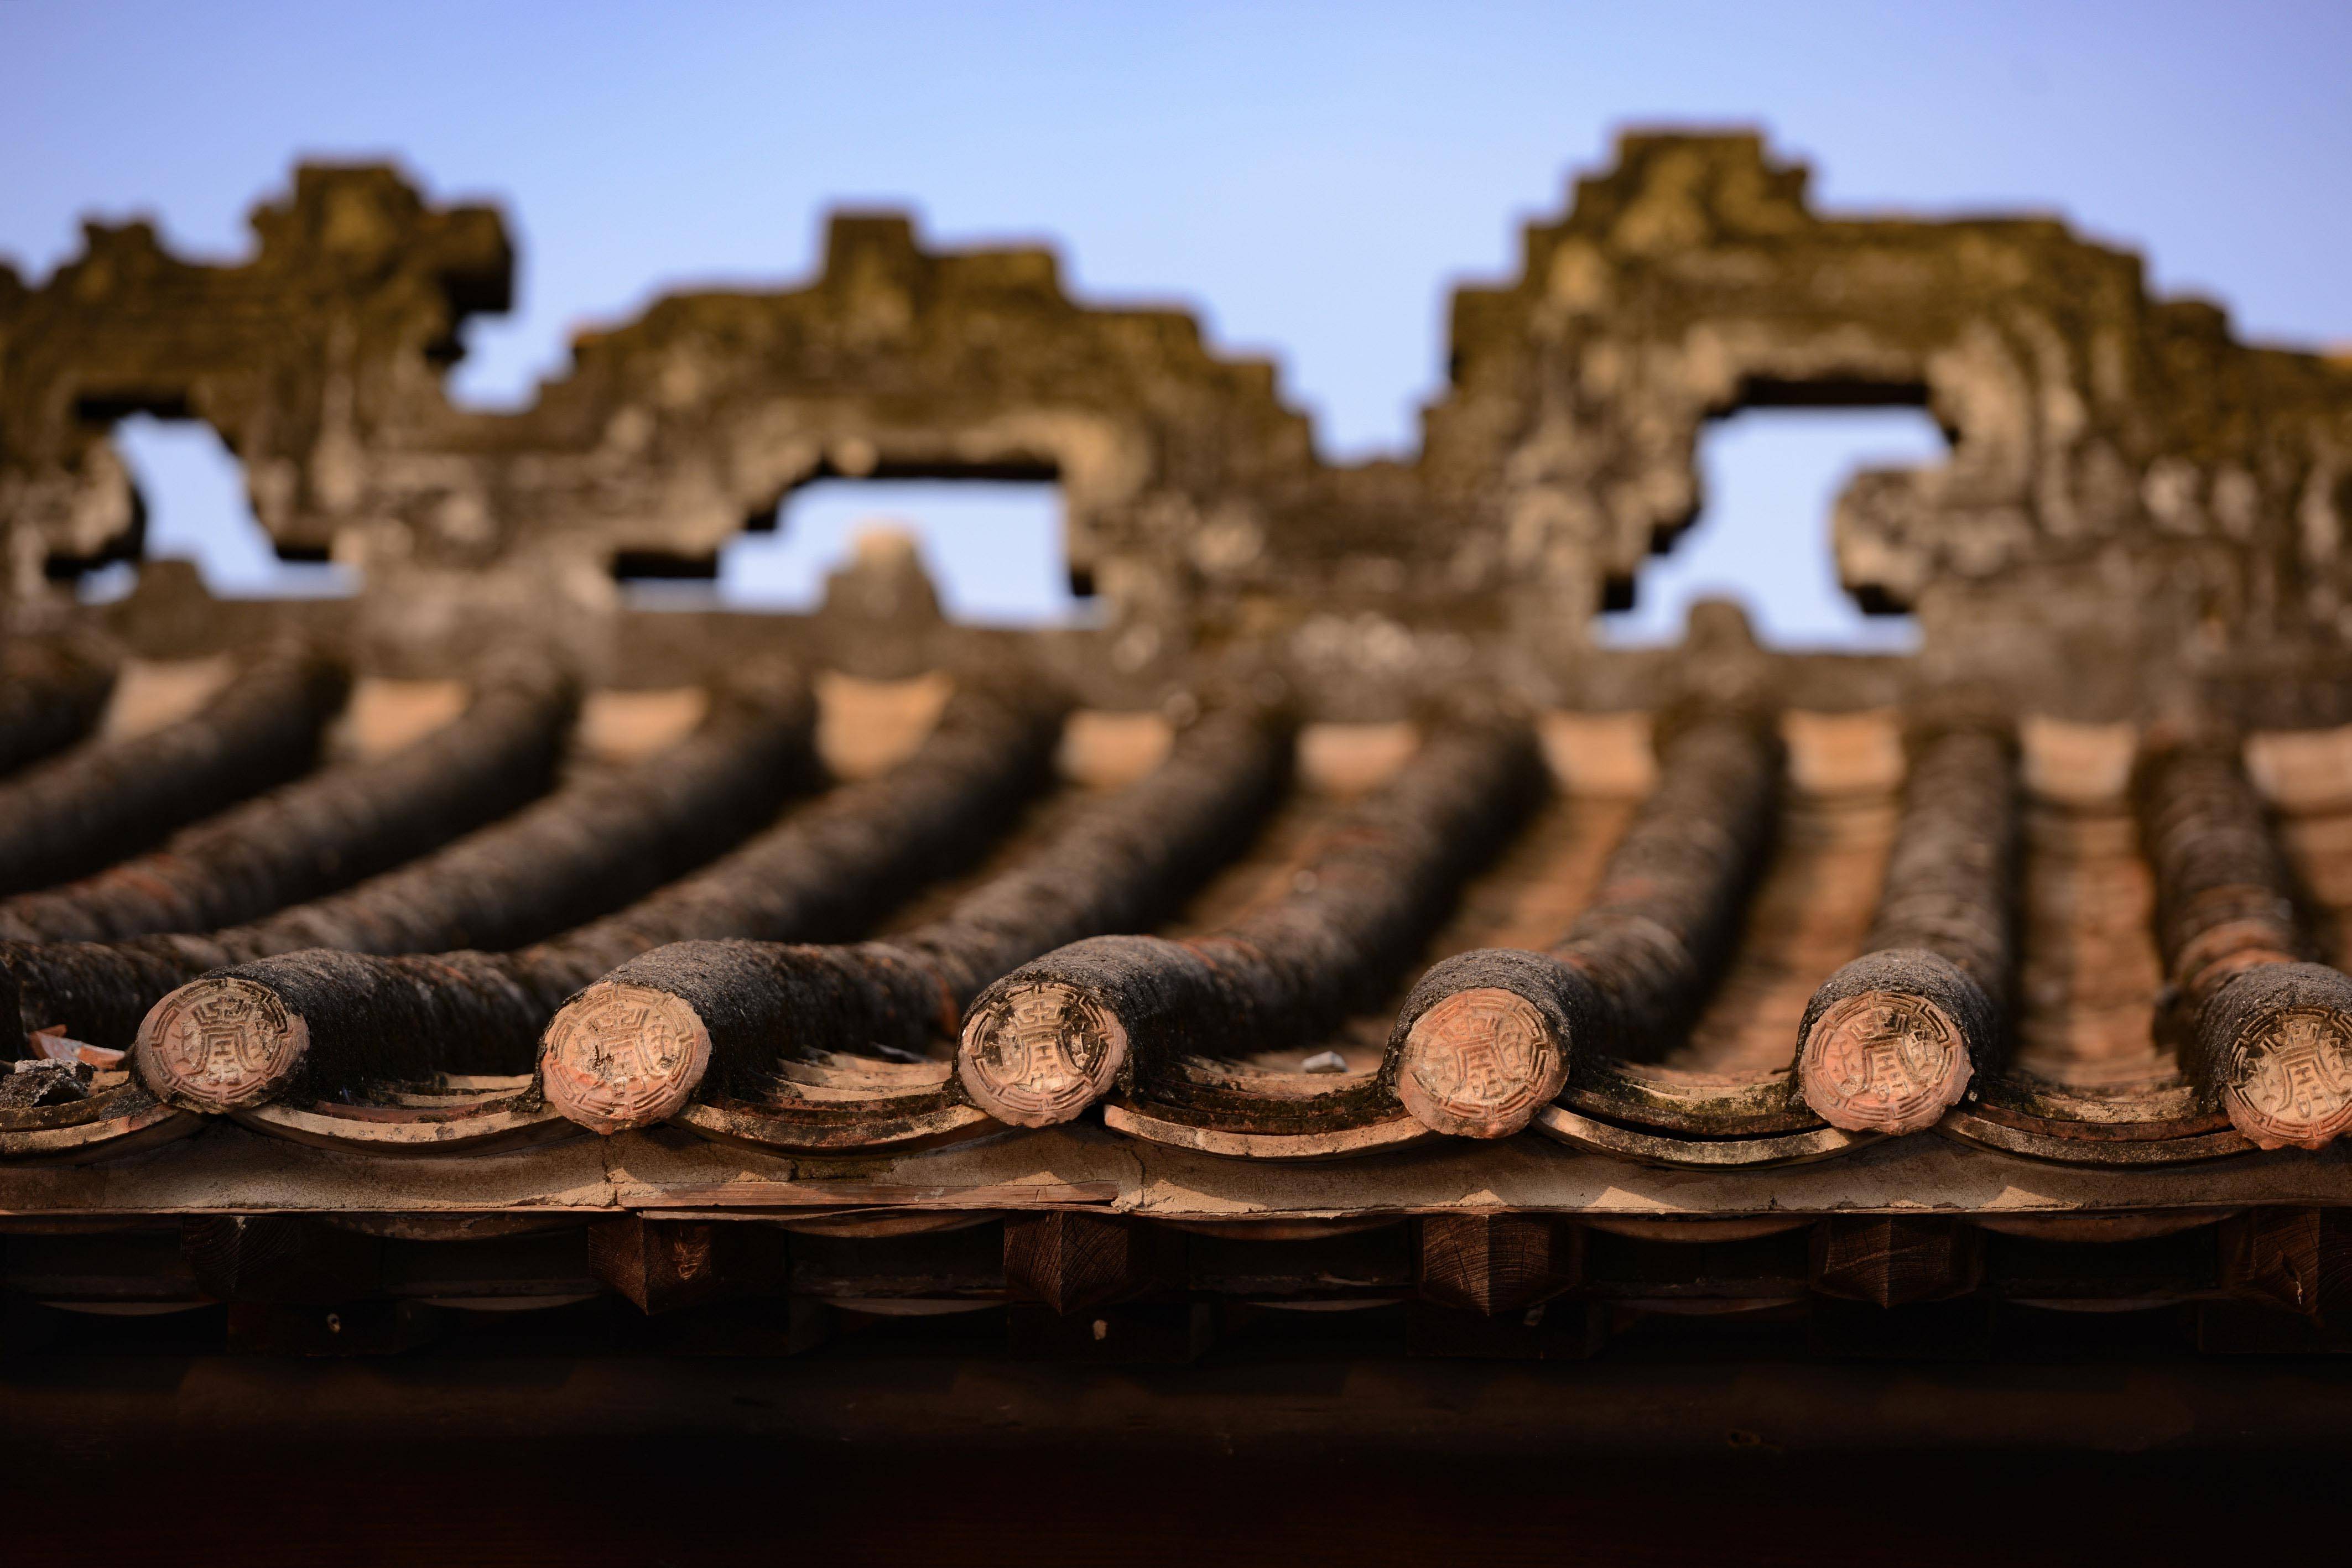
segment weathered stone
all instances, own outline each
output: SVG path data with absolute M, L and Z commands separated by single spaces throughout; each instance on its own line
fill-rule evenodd
M 512 250 L 494 212 L 431 206 L 388 168 L 302 168 L 289 198 L 257 211 L 255 260 L 215 267 L 173 259 L 145 225 L 90 229 L 84 255 L 34 288 L 0 271 L 0 520 L 19 598 L 51 574 L 140 549 L 138 507 L 105 429 L 134 409 L 206 419 L 242 457 L 257 517 L 283 551 L 350 560 L 368 584 L 351 630 L 389 662 L 465 656 L 473 628 L 532 619 L 589 660 L 636 668 L 679 627 L 635 628 L 614 573 L 708 573 L 724 543 L 823 476 L 1036 478 L 1061 484 L 1072 577 L 1107 601 L 1102 629 L 1040 645 L 1101 690 L 1143 700 L 1160 679 L 1238 648 L 1286 668 L 1328 707 L 1364 712 L 1472 675 L 1501 676 L 1538 695 L 1618 701 L 1652 683 L 1643 660 L 1592 648 L 1589 622 L 1696 513 L 1696 440 L 1706 421 L 1754 405 L 1921 405 L 1954 437 L 1945 464 L 1859 476 L 1837 501 L 1832 532 L 1843 581 L 1867 607 L 1915 609 L 1926 639 L 1918 678 L 1979 680 L 2079 716 L 2118 716 L 2176 697 L 2184 683 L 2259 687 L 2281 717 L 2352 710 L 2336 667 L 2352 625 L 2344 528 L 2352 503 L 2352 365 L 2236 342 L 2215 306 L 2149 298 L 2137 256 L 2082 240 L 2051 218 L 1830 218 L 1807 206 L 1804 167 L 1773 161 L 1758 136 L 1634 133 L 1559 219 L 1529 226 L 1519 277 L 1455 296 L 1450 380 L 1411 461 L 1327 465 L 1265 362 L 1213 354 L 1187 314 L 1074 303 L 1045 250 L 926 251 L 903 215 L 836 215 L 818 277 L 786 291 L 672 294 L 627 324 L 578 338 L 572 368 L 519 413 L 457 411 L 441 384 L 466 315 L 506 304 Z M 858 607 L 906 573 L 876 559 L 855 569 L 804 636 L 895 671 L 939 653 L 918 603 L 877 618 Z M 1826 677 L 1849 700 L 1884 700 L 1889 671 L 1852 661 Z M 1784 687 L 1822 675 L 1784 660 Z

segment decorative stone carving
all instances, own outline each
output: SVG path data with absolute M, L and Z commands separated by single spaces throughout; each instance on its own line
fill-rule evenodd
M 337 554 L 366 573 L 369 633 L 427 646 L 477 612 L 540 612 L 568 633 L 614 617 L 614 569 L 705 571 L 738 529 L 767 520 L 791 488 L 824 476 L 1055 478 L 1063 488 L 1072 576 L 1106 600 L 1103 664 L 1136 679 L 1201 652 L 1251 644 L 1318 678 L 1409 685 L 1483 667 L 1538 685 L 1589 656 L 1589 622 L 1697 511 L 1696 438 L 1707 420 L 1759 404 L 1922 405 L 1955 440 L 1944 465 L 1859 476 L 1837 502 L 1832 531 L 1842 579 L 1866 605 L 1918 611 L 1929 673 L 2032 681 L 2057 660 L 2114 671 L 2121 699 L 2158 689 L 2180 661 L 2340 649 L 2352 627 L 2344 525 L 2352 507 L 2352 367 L 2314 355 L 2239 345 L 2212 305 L 2148 298 L 2137 256 L 2079 239 L 2054 219 L 1823 218 L 1807 205 L 1803 166 L 1774 161 L 1755 134 L 1625 136 L 1614 169 L 1579 181 L 1568 213 L 1528 228 L 1520 277 L 1455 295 L 1450 390 L 1427 413 L 1424 449 L 1410 461 L 1328 465 L 1264 361 L 1217 357 L 1186 314 L 1073 303 L 1045 250 L 926 251 L 904 215 L 837 214 L 818 277 L 787 290 L 680 293 L 575 342 L 573 366 L 519 413 L 457 411 L 440 385 L 466 315 L 506 304 L 512 254 L 499 217 L 482 208 L 434 209 L 388 168 L 301 168 L 289 198 L 257 211 L 257 256 L 232 267 L 179 262 L 142 225 L 90 229 L 86 253 L 35 288 L 0 270 L 0 520 L 20 596 L 51 573 L 139 549 L 138 507 L 104 430 L 127 410 L 191 414 L 215 423 L 244 461 L 257 517 L 285 552 Z
M 1492 551 L 1490 583 L 1518 580 L 1528 613 L 1601 598 L 1693 518 L 1700 501 L 1693 449 L 1702 423 L 1747 405 L 1920 404 L 1953 438 L 1952 458 L 1939 467 L 1860 475 L 1836 503 L 1833 536 L 1842 580 L 1868 605 L 1917 607 L 1930 643 L 2024 667 L 2068 633 L 2088 630 L 2122 644 L 2197 631 L 2212 642 L 2345 638 L 2347 618 L 2342 535 L 2352 503 L 2352 367 L 2314 356 L 2239 345 L 2214 305 L 2148 298 L 2137 256 L 2083 241 L 2052 219 L 1822 218 L 1805 203 L 1806 169 L 1770 159 L 1756 135 L 1628 134 L 1614 170 L 1580 181 L 1567 215 L 1528 227 L 1522 276 L 1508 286 L 1456 294 L 1451 393 L 1431 412 L 1422 470 L 1438 513 L 1461 518 L 1460 549 Z

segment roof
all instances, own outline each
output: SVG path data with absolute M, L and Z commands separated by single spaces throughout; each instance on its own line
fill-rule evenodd
M 1252 1238 L 1299 1250 L 1409 1221 L 1411 1277 L 1367 1288 L 1493 1319 L 1560 1294 L 1655 1302 L 1703 1290 L 1706 1251 L 1609 1294 L 1593 1247 L 1811 1237 L 1797 1290 L 1890 1303 L 1998 1290 L 2077 1301 L 2097 1270 L 1987 1286 L 1981 1238 L 2206 1239 L 2131 1300 L 2314 1304 L 2338 1285 L 2351 1091 L 2352 741 L 2336 557 L 2352 384 L 2317 358 L 2237 346 L 2210 310 L 2145 298 L 2135 262 L 2045 223 L 1824 220 L 1753 138 L 1633 138 L 1559 222 L 1530 229 L 1526 277 L 1456 298 L 1456 380 L 1411 465 L 1326 465 L 1259 367 L 1217 361 L 1181 317 L 1071 303 L 1041 253 L 929 256 L 895 220 L 843 221 L 821 279 L 789 294 L 677 298 L 597 340 L 523 413 L 458 414 L 419 371 L 464 312 L 496 303 L 508 252 L 495 214 L 436 211 L 386 173 L 308 171 L 244 267 L 188 267 L 126 231 L 38 287 L 0 295 L 0 524 L 58 575 L 137 546 L 102 427 L 127 406 L 171 406 L 233 434 L 280 547 L 335 549 L 366 574 L 355 603 L 224 602 L 158 563 L 113 607 L 20 584 L 0 737 L 0 949 L 25 1054 L 0 1105 L 0 1218 L 24 1235 L 178 1223 L 211 1294 L 243 1299 L 248 1221 L 412 1245 L 587 1227 L 593 1277 L 644 1306 L 772 1279 L 738 1234 L 689 1289 L 719 1220 L 856 1242 L 998 1227 L 995 1292 L 1070 1312 L 1170 1285 L 1169 1237 Z M 1589 617 L 1689 511 L 1697 424 L 1743 402 L 1923 401 L 1957 435 L 1948 465 L 1856 480 L 1836 519 L 1847 586 L 1920 616 L 1918 654 L 1850 656 L 1762 649 L 1730 606 L 1703 606 L 1676 649 L 1596 648 Z M 868 551 L 806 617 L 650 612 L 625 601 L 610 569 L 647 551 L 693 562 L 789 486 L 823 473 L 1055 476 L 1102 622 L 1031 633 L 949 624 L 911 552 Z

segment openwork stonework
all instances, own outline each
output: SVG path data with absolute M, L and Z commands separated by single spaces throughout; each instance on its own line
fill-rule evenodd
M 88 251 L 37 287 L 0 275 L 0 524 L 18 590 L 138 549 L 130 477 L 106 441 L 111 420 L 140 408 L 209 421 L 242 457 L 259 521 L 283 550 L 332 555 L 367 575 L 370 632 L 424 663 L 464 653 L 450 610 L 533 621 L 595 659 L 623 658 L 604 629 L 616 562 L 694 572 L 796 486 L 823 476 L 1050 477 L 1062 486 L 1073 579 L 1102 600 L 1106 624 L 1071 670 L 1107 693 L 1164 678 L 1201 648 L 1244 638 L 1358 707 L 1414 685 L 1486 672 L 1549 695 L 1577 685 L 1591 620 L 1697 512 L 1696 439 L 1706 422 L 1749 406 L 1922 405 L 1953 439 L 1946 463 L 1858 476 L 1836 503 L 1832 530 L 1841 580 L 1869 605 L 1917 612 L 1931 662 L 2024 691 L 2070 668 L 2065 703 L 2090 716 L 2159 692 L 2177 662 L 2215 670 L 2305 659 L 2352 632 L 2352 368 L 2320 355 L 2241 345 L 2212 304 L 2149 296 L 2139 259 L 2042 219 L 1916 220 L 1824 215 L 1809 204 L 1806 172 L 1748 135 L 1629 134 L 1559 217 L 1529 225 L 1519 276 L 1454 296 L 1448 387 L 1427 411 L 1423 447 L 1402 462 L 1328 464 L 1265 362 L 1221 357 L 1185 314 L 1074 302 L 1045 250 L 933 251 L 900 214 L 837 217 L 820 276 L 786 290 L 678 294 L 574 344 L 572 369 L 515 413 L 453 408 L 438 375 L 467 317 L 506 306 L 514 262 L 504 219 L 487 208 L 436 208 L 389 168 L 310 166 L 255 217 L 257 258 L 230 267 L 181 261 L 144 225 L 91 228 Z

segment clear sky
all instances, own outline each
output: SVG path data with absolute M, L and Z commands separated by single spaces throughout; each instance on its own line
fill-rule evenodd
M 679 282 L 785 283 L 810 269 L 824 209 L 841 204 L 911 205 L 933 242 L 1047 238 L 1082 296 L 1188 303 L 1223 349 L 1272 354 L 1334 456 L 1409 448 L 1439 378 L 1448 286 L 1514 268 L 1519 223 L 1559 211 L 1570 172 L 1605 162 L 1613 130 L 1632 122 L 1762 123 L 1779 151 L 1811 161 L 1817 201 L 1839 209 L 2058 211 L 2096 236 L 2144 249 L 2158 287 L 2221 298 L 2249 336 L 2308 343 L 2352 341 L 2352 4 L 1624 5 L 946 5 L 903 3 L 792 5 L 116 4 L 0 0 L 0 254 L 36 278 L 73 251 L 80 214 L 153 214 L 172 245 L 224 257 L 246 249 L 245 210 L 282 188 L 296 157 L 394 156 L 438 199 L 487 196 L 505 205 L 522 246 L 519 309 L 477 329 L 456 387 L 467 402 L 512 402 L 561 366 L 570 327 L 625 316 Z M 1825 496 L 1856 456 L 1916 453 L 1916 424 L 1786 423 L 1748 414 L 1709 439 L 1710 510 L 1644 591 L 1646 624 L 1674 594 L 1732 584 L 1762 604 L 1769 631 L 1797 642 L 1853 635 L 1818 549 L 1787 550 L 1792 530 L 1826 540 Z M 158 548 L 182 549 L 226 526 L 199 517 L 204 444 L 150 432 L 132 453 L 156 503 Z M 975 602 L 1025 603 L 1012 580 L 975 583 Z M 782 549 L 815 532 L 793 507 Z

